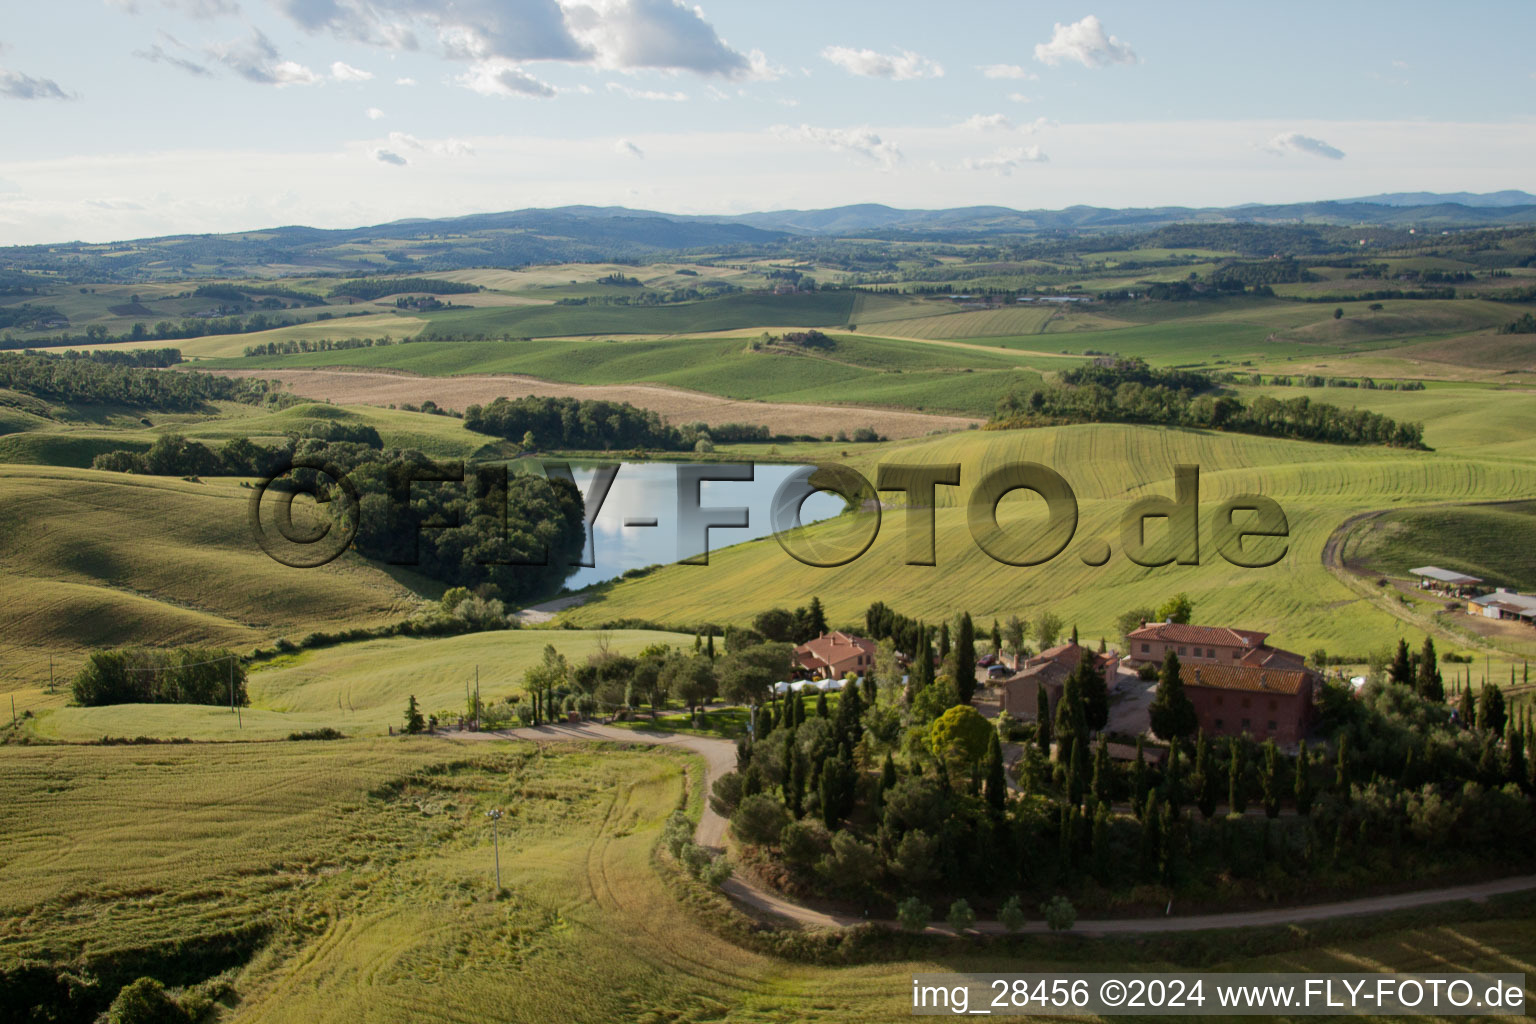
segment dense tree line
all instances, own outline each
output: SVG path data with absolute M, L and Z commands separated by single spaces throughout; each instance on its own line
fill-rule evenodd
M 1423 448 L 1422 423 L 1400 423 L 1379 413 L 1312 402 L 1306 395 L 1284 401 L 1261 395 L 1247 403 L 1233 395 L 1195 394 L 1193 388 L 1141 383 L 1150 374 L 1179 371 L 1151 371 L 1140 360 L 1130 359 L 1083 368 L 1088 382 L 1075 385 L 1067 381 L 1026 391 L 1015 388 L 1001 399 L 988 429 L 1004 429 L 1069 422 L 1123 422 L 1192 427 L 1336 443 L 1389 445 L 1394 447 Z
M 367 338 L 345 338 L 293 339 L 281 341 L 273 341 L 245 347 L 242 354 L 246 357 L 288 355 L 313 352 L 341 351 L 394 345 L 394 341 L 391 337 Z
M 246 318 L 238 316 L 184 317 L 179 321 L 160 320 L 152 326 L 144 322 L 135 322 L 127 332 L 116 335 L 110 334 L 104 325 L 90 324 L 83 333 L 19 338 L 8 332 L 0 337 L 0 350 L 32 348 L 54 348 L 83 344 L 101 344 L 155 340 L 181 340 L 205 337 L 258 332 L 296 325 L 308 321 L 286 317 L 269 316 L 264 313 L 255 313 Z M 314 321 L 323 321 L 335 318 L 329 311 L 315 315 Z M 344 317 L 368 315 L 364 312 L 340 313 Z
M 571 448 L 601 450 L 628 448 L 680 449 L 682 444 L 679 432 L 665 425 L 658 414 L 629 404 L 599 400 L 582 400 L 566 397 L 530 396 L 519 399 L 498 398 L 484 406 L 470 405 L 465 411 L 465 426 L 470 430 L 521 441 L 529 434 L 533 443 L 542 448 Z
M 646 290 L 633 295 L 604 295 L 560 298 L 555 304 L 567 306 L 655 306 L 705 300 L 743 291 L 741 287 L 727 284 L 710 282 L 694 287 L 686 287 L 667 290 Z
M 194 372 L 170 372 L 134 365 L 124 365 L 78 355 L 68 358 L 46 353 L 30 352 L 0 354 L 0 386 L 51 400 L 83 404 L 118 404 L 164 411 L 191 411 L 205 407 L 210 401 L 225 400 L 260 403 L 277 394 L 268 381 L 240 380 Z
M 467 294 L 482 291 L 481 286 L 457 281 L 415 277 L 399 278 L 376 278 L 370 277 L 347 281 L 330 288 L 330 297 L 348 297 L 365 300 L 371 300 L 394 294 L 410 292 L 440 295 L 449 294 Z
M 358 455 L 356 449 L 381 450 L 384 444 L 372 425 L 321 421 L 306 426 L 303 432 L 278 445 L 262 445 L 245 438 L 231 439 L 217 449 L 175 433 L 162 434 L 144 453 L 121 449 L 98 454 L 92 461 L 92 469 L 160 476 L 215 476 L 266 477 L 291 458 L 302 444 L 318 442 L 334 447 L 330 454 L 352 460 Z
M 1211 280 L 1218 283 L 1232 281 L 1249 286 L 1307 282 L 1319 280 L 1318 276 L 1305 269 L 1296 258 L 1280 258 L 1253 262 L 1235 262 L 1225 264 L 1212 273 Z
M 17 328 L 28 330 L 37 324 L 56 319 L 65 319 L 54 306 L 33 306 L 29 302 L 14 306 L 0 307 L 0 329 Z
M 153 349 L 67 350 L 63 353 L 37 352 L 27 351 L 23 354 L 82 360 L 115 366 L 147 368 L 166 368 L 180 364 L 183 360 L 181 350 L 174 348 Z
M 75 703 L 83 706 L 98 706 L 129 703 L 171 703 L 213 705 L 247 705 L 246 670 L 239 658 L 227 650 L 192 647 L 165 650 L 157 649 L 100 650 L 92 653 L 73 682 L 72 690 Z

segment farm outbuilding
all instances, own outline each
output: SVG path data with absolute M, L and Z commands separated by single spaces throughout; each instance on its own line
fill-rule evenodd
M 1419 578 L 1419 586 L 1423 589 L 1441 590 L 1461 595 L 1484 582 L 1481 578 L 1433 566 L 1425 566 L 1409 570 L 1410 574 Z

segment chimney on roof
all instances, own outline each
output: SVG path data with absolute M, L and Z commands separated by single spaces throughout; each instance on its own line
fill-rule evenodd
M 1267 689 L 1268 685 L 1268 673 L 1261 673 L 1259 681 L 1259 685 L 1261 689 Z
M 1173 624 L 1173 619 L 1171 615 L 1165 619 L 1165 624 Z
M 1147 625 L 1147 621 L 1143 618 L 1140 623 L 1140 628 L 1145 628 Z

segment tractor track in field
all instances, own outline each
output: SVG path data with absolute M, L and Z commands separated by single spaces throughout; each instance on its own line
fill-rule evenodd
M 1153 934 L 1288 925 L 1391 912 L 1462 901 L 1483 902 L 1498 896 L 1536 890 L 1536 875 L 1523 875 L 1472 884 L 1293 907 L 1177 917 L 1079 920 L 1075 931 L 1087 935 Z M 544 743 L 594 741 L 680 747 L 702 756 L 706 764 L 704 791 L 707 795 L 714 779 L 735 767 L 735 744 L 728 740 L 671 733 L 621 729 L 592 722 L 515 729 L 497 733 L 466 734 L 479 739 L 513 738 Z M 820 910 L 798 904 L 734 875 L 721 887 L 732 899 L 756 912 L 781 917 L 804 927 L 842 928 L 870 922 L 898 928 L 894 921 L 873 921 L 851 914 Z M 718 849 L 723 846 L 726 821 L 709 806 L 707 798 L 695 835 L 698 844 Z M 978 921 L 973 930 L 985 934 L 1001 934 L 1006 931 L 998 921 Z M 1047 933 L 1045 922 L 1031 921 L 1022 930 L 1027 933 Z M 945 930 L 931 925 L 929 931 L 944 934 Z

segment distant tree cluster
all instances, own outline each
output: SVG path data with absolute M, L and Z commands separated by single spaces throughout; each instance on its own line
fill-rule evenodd
M 348 297 L 365 300 L 370 300 L 401 293 L 450 294 L 467 294 L 482 291 L 481 285 L 440 279 L 411 277 L 405 278 L 389 278 L 369 277 L 347 281 L 333 287 L 328 294 L 332 297 Z
M 74 702 L 85 707 L 130 703 L 170 703 L 212 705 L 247 704 L 245 667 L 231 651 L 196 647 L 165 649 L 96 650 L 88 658 L 72 685 Z
M 1522 317 L 1499 328 L 1499 334 L 1536 334 L 1536 316 L 1530 313 L 1525 313 Z
M 0 386 L 54 401 L 84 404 L 114 404 L 166 411 L 193 411 L 216 399 L 260 403 L 276 393 L 268 381 L 240 380 L 194 372 L 165 372 L 133 363 L 73 354 L 67 357 L 30 351 L 22 353 L 0 353 Z
M 646 290 L 634 295 L 602 295 L 560 298 L 555 304 L 569 306 L 655 306 L 711 299 L 743 291 L 741 287 L 722 282 L 707 282 L 698 286 L 663 290 Z M 637 280 L 631 278 L 626 280 L 639 284 Z M 598 283 L 613 283 L 605 280 Z
M 1194 394 L 1196 388 L 1142 383 L 1158 374 L 1181 372 L 1149 370 L 1140 360 L 1130 359 L 1068 371 L 1059 384 L 1024 391 L 1014 388 L 1000 400 L 989 428 L 1002 429 L 1066 422 L 1128 422 L 1192 427 L 1326 442 L 1423 448 L 1421 423 L 1400 423 L 1378 413 L 1312 402 L 1307 396 L 1282 401 L 1262 395 L 1247 403 L 1232 395 Z M 1203 382 L 1200 391 L 1214 386 L 1208 375 L 1190 373 L 1191 383 Z M 1071 384 L 1067 374 L 1077 374 L 1085 383 Z
M 273 341 L 245 347 L 242 354 L 246 357 L 288 355 L 313 352 L 341 351 L 394 345 L 393 339 L 387 336 L 380 338 L 347 338 L 293 339 L 281 341 Z

